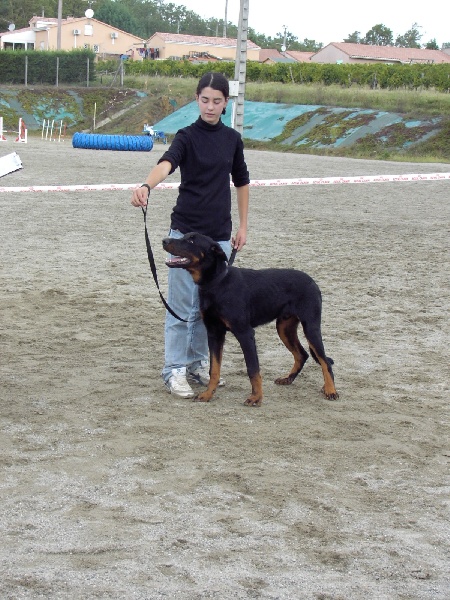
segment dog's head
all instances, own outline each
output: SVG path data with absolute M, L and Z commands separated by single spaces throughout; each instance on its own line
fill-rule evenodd
M 209 237 L 198 233 L 187 233 L 181 238 L 165 238 L 162 243 L 165 250 L 173 256 L 166 261 L 166 265 L 171 268 L 183 268 L 190 272 L 194 280 L 198 284 L 207 283 L 223 270 L 228 260 L 226 255 L 219 244 Z

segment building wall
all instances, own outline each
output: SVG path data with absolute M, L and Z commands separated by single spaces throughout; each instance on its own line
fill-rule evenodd
M 9 33 L 3 33 L 0 39 L 0 49 L 19 49 L 30 50 L 34 49 L 34 45 L 35 37 L 34 33 L 30 30 L 25 30 L 23 31 L 16 31 Z
M 441 51 L 418 48 L 404 48 L 392 46 L 384 46 L 368 45 L 340 42 L 338 43 L 332 43 L 317 52 L 311 59 L 312 62 L 325 63 L 333 64 L 337 62 L 348 63 L 367 63 L 371 64 L 383 62 L 389 64 L 397 64 L 401 63 L 406 64 L 420 63 L 427 64 L 437 64 L 450 62 L 448 55 Z
M 342 63 L 365 63 L 369 64 L 382 62 L 382 61 L 368 57 L 360 58 L 354 58 L 350 56 L 337 47 L 331 45 L 320 50 L 310 58 L 311 62 L 331 64 Z M 386 58 L 385 62 L 394 62 L 390 61 Z
M 137 49 L 144 46 L 144 42 L 139 38 L 93 19 L 83 18 L 71 20 L 62 24 L 61 29 L 61 50 L 82 49 L 86 46 L 100 55 L 112 55 L 134 54 L 133 58 L 137 59 L 141 58 Z M 40 30 L 36 31 L 36 35 L 35 50 L 56 50 L 58 30 L 57 26 L 52 26 L 44 30 Z M 75 29 L 79 34 L 74 33 Z
M 220 59 L 234 61 L 236 56 L 237 41 L 227 38 L 207 38 L 203 39 L 199 36 L 182 36 L 183 40 L 177 40 L 167 39 L 168 34 L 161 34 L 155 33 L 150 39 L 146 41 L 92 18 L 82 17 L 78 18 L 68 18 L 61 23 L 61 49 L 66 51 L 88 47 L 100 57 L 114 55 L 126 55 L 135 60 L 141 60 L 145 57 L 162 59 L 179 58 L 196 54 L 206 53 Z M 30 21 L 29 38 L 29 49 L 34 41 L 34 47 L 36 51 L 57 50 L 58 32 L 57 19 L 47 19 L 35 17 Z M 260 48 L 249 47 L 247 51 L 247 61 L 258 61 Z
M 320 50 L 310 58 L 310 62 L 334 64 L 339 61 L 344 63 L 351 62 L 362 62 L 350 59 L 350 57 L 339 49 L 334 46 L 330 45 Z
M 161 36 L 155 33 L 146 43 L 149 48 L 159 48 L 159 59 L 168 59 L 172 57 L 181 58 L 188 56 L 190 52 L 198 53 L 205 52 L 222 59 L 235 61 L 236 55 L 236 45 L 230 46 L 222 45 L 215 45 L 204 43 L 177 43 L 165 41 Z M 259 49 L 247 49 L 247 60 L 259 60 Z

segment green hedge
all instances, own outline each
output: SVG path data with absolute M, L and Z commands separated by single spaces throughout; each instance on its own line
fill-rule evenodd
M 16 51 L 8 50 L 0 52 L 0 83 L 7 84 L 25 84 L 25 78 L 26 56 L 28 61 L 27 84 L 56 84 L 57 70 L 57 58 L 59 58 L 58 83 L 82 84 L 86 85 L 87 79 L 87 63 L 89 59 L 89 80 L 94 81 L 96 77 L 96 72 L 94 64 L 95 55 L 92 51 L 84 50 L 60 51 Z
M 248 60 L 246 76 L 248 82 L 296 83 L 300 84 L 319 83 L 326 85 L 377 87 L 384 89 L 433 89 L 443 92 L 450 92 L 450 63 L 442 64 L 414 64 L 410 65 L 392 64 L 360 64 L 280 63 L 270 65 Z M 59 69 L 58 80 L 60 84 L 68 83 L 85 85 L 87 77 L 87 60 L 90 60 L 89 81 L 96 80 L 96 71 L 108 70 L 113 72 L 117 71 L 117 61 L 101 61 L 95 64 L 95 53 L 85 49 L 68 51 L 0 51 L 0 84 L 23 84 L 25 80 L 25 57 L 28 56 L 28 75 L 27 79 L 29 84 L 56 84 L 56 58 L 59 57 Z M 192 77 L 199 78 L 206 72 L 215 70 L 223 73 L 233 80 L 235 68 L 234 61 L 196 64 L 188 61 L 158 60 L 132 61 L 128 60 L 124 62 L 124 73 L 129 76 L 137 75 L 183 77 Z
M 204 73 L 212 71 L 218 71 L 225 74 L 230 79 L 234 79 L 234 62 L 230 61 L 211 63 L 206 62 L 201 64 L 197 64 L 182 60 L 155 60 L 133 61 L 126 60 L 124 63 L 124 71 L 125 75 L 139 75 L 200 78 Z M 116 71 L 117 67 L 117 63 L 110 61 L 98 64 L 98 70 Z
M 356 85 L 367 87 L 377 86 L 382 89 L 435 89 L 442 92 L 450 92 L 450 63 L 440 64 L 414 64 L 410 65 L 398 64 L 356 64 L 352 63 L 336 64 L 304 63 L 279 63 L 271 65 L 250 61 L 247 64 L 246 78 L 248 82 L 313 83 L 347 86 Z M 188 61 L 175 61 L 169 60 L 157 61 L 148 60 L 144 61 L 124 61 L 125 75 L 146 75 L 199 77 L 207 71 L 219 71 L 234 79 L 234 62 L 228 61 L 213 63 L 194 64 Z M 97 68 L 106 68 L 108 64 L 104 63 Z M 115 69 L 111 63 L 110 70 Z

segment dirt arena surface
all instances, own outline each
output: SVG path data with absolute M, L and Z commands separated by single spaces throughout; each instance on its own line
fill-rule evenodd
M 291 368 L 291 359 L 271 325 L 256 330 L 265 394 L 261 409 L 242 406 L 249 388 L 241 352 L 231 334 L 226 339 L 223 373 L 226 385 L 207 406 L 169 396 L 160 377 L 163 355 L 163 309 L 146 260 L 142 213 L 129 204 L 130 192 L 61 192 L 0 195 L 1 361 L 0 597 L 6 599 L 36 598 L 179 599 L 448 600 L 450 596 L 449 365 L 449 181 L 252 188 L 249 245 L 238 255 L 236 266 L 295 267 L 306 271 L 318 281 L 324 297 L 323 331 L 326 350 L 333 359 L 339 402 L 328 402 L 321 395 L 322 371 L 311 359 L 292 387 L 278 387 L 272 381 Z M 25 168 L 0 179 L 1 186 L 119 183 L 140 182 L 165 149 L 159 144 L 149 153 L 73 149 L 70 142 L 54 143 L 31 138 L 27 145 L 3 143 L 0 156 L 16 150 Z M 247 151 L 252 179 L 448 172 L 450 165 L 390 163 Z M 176 190 L 163 190 L 152 193 L 149 225 L 163 293 L 167 274 L 160 240 L 166 235 Z

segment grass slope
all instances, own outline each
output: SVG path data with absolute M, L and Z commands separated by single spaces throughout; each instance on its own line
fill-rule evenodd
M 442 118 L 442 128 L 439 133 L 422 142 L 403 147 L 411 133 L 401 127 L 391 130 L 387 136 L 366 136 L 350 147 L 327 149 L 317 149 L 283 143 L 289 134 L 289 124 L 284 135 L 269 142 L 257 142 L 246 140 L 247 147 L 284 152 L 292 152 L 427 162 L 450 162 L 450 94 L 427 91 L 406 91 L 374 90 L 354 87 L 344 88 L 336 86 L 259 83 L 249 83 L 246 87 L 246 99 L 253 101 L 349 108 L 366 108 L 402 114 L 410 119 L 423 119 L 437 117 Z M 8 108 L 5 102 L 11 99 L 13 93 L 26 114 L 35 114 L 38 122 L 45 118 L 55 118 L 47 111 L 54 110 L 53 114 L 73 114 L 72 124 L 69 121 L 69 132 L 92 130 L 95 116 L 95 131 L 101 133 L 140 134 L 145 123 L 156 123 L 173 111 L 193 100 L 197 81 L 193 79 L 158 77 L 135 78 L 129 80 L 125 79 L 123 88 L 112 88 L 106 78 L 102 78 L 102 85 L 90 88 L 3 88 L 0 94 L 0 115 L 4 116 L 6 128 L 11 128 L 23 114 L 16 107 Z

